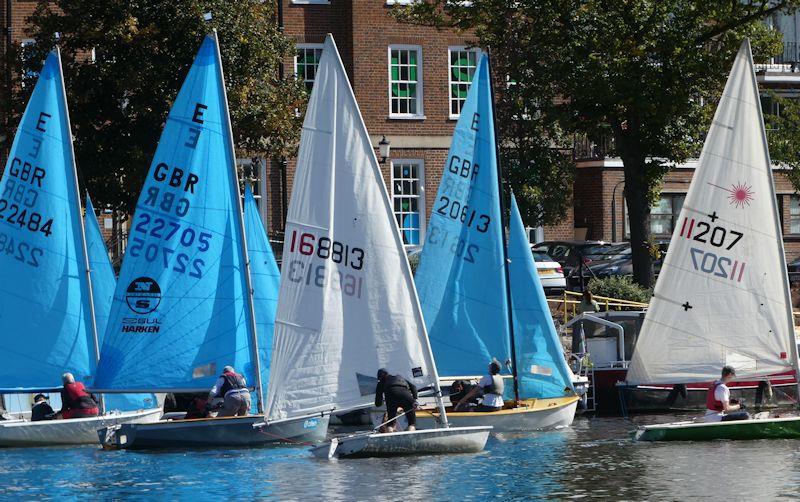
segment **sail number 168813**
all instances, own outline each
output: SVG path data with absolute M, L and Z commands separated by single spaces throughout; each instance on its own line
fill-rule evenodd
M 314 255 L 319 258 L 325 260 L 330 259 L 333 263 L 342 264 L 356 270 L 362 270 L 364 263 L 365 254 L 363 248 L 353 247 L 331 239 L 327 237 L 319 237 L 310 233 L 303 233 L 299 234 L 294 230 L 291 235 L 289 251 L 293 253 L 296 249 L 300 254 L 308 256 Z

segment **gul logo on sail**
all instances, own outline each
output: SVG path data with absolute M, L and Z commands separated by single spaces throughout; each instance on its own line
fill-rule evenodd
M 161 301 L 161 289 L 158 283 L 154 279 L 147 277 L 138 277 L 131 282 L 127 288 L 125 297 L 127 305 L 131 311 L 137 314 L 146 315 L 156 310 Z M 158 333 L 160 328 L 160 320 L 156 318 L 129 317 L 123 319 L 122 333 Z

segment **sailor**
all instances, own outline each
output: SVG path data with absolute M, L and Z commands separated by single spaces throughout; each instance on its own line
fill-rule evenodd
M 74 377 L 71 373 L 67 372 L 62 375 L 63 388 L 61 392 L 62 407 L 58 414 L 62 419 L 81 418 L 91 417 L 99 415 L 99 408 L 96 400 L 86 390 L 83 383 L 75 381 Z
M 55 412 L 47 401 L 48 398 L 42 394 L 38 394 L 34 396 L 34 404 L 31 410 L 31 421 L 51 420 L 55 418 Z
M 501 410 L 504 405 L 503 397 L 504 389 L 504 383 L 502 378 L 499 374 L 501 370 L 501 364 L 494 358 L 489 365 L 489 374 L 482 377 L 476 387 L 459 400 L 455 407 L 456 412 L 467 402 L 482 389 L 483 391 L 483 399 L 482 403 L 478 405 L 475 411 L 482 412 L 492 412 Z
M 706 403 L 707 409 L 702 421 L 709 422 L 727 421 L 738 420 L 745 420 L 750 418 L 749 414 L 741 409 L 744 407 L 736 401 L 730 399 L 730 391 L 727 385 L 735 378 L 736 374 L 734 368 L 730 366 L 724 366 L 721 372 L 721 379 L 716 381 L 709 386 L 707 393 Z
M 481 397 L 480 387 L 476 384 L 472 384 L 468 381 L 459 379 L 453 382 L 450 387 L 449 400 L 454 407 L 464 397 L 474 389 L 478 389 L 478 392 L 471 398 L 469 398 L 465 404 L 466 407 L 477 406 L 479 397 Z
M 222 373 L 209 393 L 209 397 L 208 402 L 210 403 L 216 398 L 221 398 L 225 400 L 223 406 L 217 417 L 246 416 L 249 412 L 251 405 L 251 400 L 249 391 L 244 377 L 236 372 L 232 366 L 225 366 Z
M 386 432 L 396 432 L 396 418 L 398 408 L 402 409 L 404 413 L 408 424 L 407 431 L 416 431 L 416 417 L 415 410 L 418 406 L 417 400 L 418 392 L 415 385 L 402 377 L 395 375 L 390 375 L 386 369 L 380 368 L 377 374 L 378 381 L 375 392 L 375 406 L 378 407 L 382 406 L 385 397 L 387 412 L 387 421 L 385 429 Z

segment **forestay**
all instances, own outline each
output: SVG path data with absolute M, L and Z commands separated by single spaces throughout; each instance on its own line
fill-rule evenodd
M 675 229 L 641 332 L 627 378 L 629 384 L 654 383 L 684 383 L 718 379 L 722 365 L 734 365 L 739 379 L 782 372 L 795 366 L 794 331 L 779 216 L 749 42 L 745 40 L 740 49 L 721 98 Z
M 382 366 L 413 381 L 421 388 L 437 381 L 413 281 L 381 173 L 364 124 L 332 37 L 326 39 L 306 114 L 286 229 L 268 398 L 268 420 L 278 420 L 328 410 L 368 406 L 373 402 L 376 371 Z
M 0 183 L 0 270 L 3 278 L 0 290 L 0 389 L 10 391 L 43 389 L 61 386 L 61 373 L 71 371 L 78 380 L 89 382 L 94 372 L 96 354 L 81 214 L 65 94 L 59 54 L 56 49 L 48 55 L 17 130 Z
M 574 394 L 573 381 L 574 377 L 565 360 L 562 346 L 554 324 L 543 287 L 536 268 L 527 234 L 514 195 L 511 196 L 510 229 L 508 246 L 510 282 L 520 396 L 524 398 L 556 397 Z
M 245 271 L 238 190 L 232 171 L 236 167 L 227 122 L 228 115 L 216 38 L 209 35 L 204 41 L 169 114 L 138 203 L 103 345 L 96 385 L 97 389 L 160 391 L 197 391 L 210 389 L 225 365 L 233 365 L 251 384 L 256 382 L 249 340 Z
M 116 278 L 90 197 L 87 194 L 86 199 L 84 223 L 88 257 L 90 266 L 95 316 L 100 344 L 107 324 L 116 285 Z M 115 394 L 104 396 L 104 405 L 107 410 L 119 410 L 126 411 L 157 407 L 156 397 L 151 394 Z
M 252 283 L 257 326 L 257 332 L 259 336 L 259 356 L 261 364 L 262 385 L 266 386 L 269 379 L 269 365 L 271 356 L 272 342 L 280 281 L 280 273 L 256 202 L 249 186 L 245 189 L 244 206 L 244 214 L 245 230 L 250 261 L 250 271 Z M 266 205 L 266 199 L 262 197 L 261 202 Z
M 491 87 L 488 59 L 484 57 L 479 62 L 454 132 L 450 149 L 432 211 L 415 280 L 438 369 L 442 375 L 449 376 L 484 374 L 492 357 L 504 362 L 510 359 L 510 340 L 502 228 Z

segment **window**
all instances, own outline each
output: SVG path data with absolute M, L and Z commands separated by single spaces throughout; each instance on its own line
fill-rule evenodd
M 392 195 L 395 217 L 405 245 L 416 246 L 423 244 L 424 222 L 425 218 L 423 185 L 424 181 L 424 165 L 422 160 L 401 160 L 391 161 L 392 169 Z
M 20 54 L 23 70 L 21 85 L 24 88 L 29 85 L 34 86 L 39 75 L 39 71 L 35 69 L 37 63 L 33 60 L 35 56 L 33 53 L 36 43 L 35 39 L 22 39 L 20 42 Z
M 789 234 L 800 234 L 800 196 L 796 195 L 792 195 L 790 198 L 789 223 Z
M 670 237 L 674 229 L 685 199 L 685 194 L 661 194 L 659 201 L 651 208 L 650 223 L 650 230 L 653 235 L 659 237 Z M 625 236 L 630 238 L 630 233 L 627 208 L 627 203 L 625 203 Z
M 451 119 L 458 118 L 465 101 L 473 77 L 476 70 L 479 51 L 474 49 L 468 50 L 462 47 L 451 47 L 449 50 L 449 103 L 450 107 L 449 114 Z
M 295 75 L 305 83 L 306 89 L 310 94 L 313 87 L 320 59 L 321 59 L 323 44 L 297 44 L 296 48 L 295 65 Z
M 389 46 L 389 84 L 390 118 L 424 118 L 422 114 L 422 91 L 421 46 Z
M 296 4 L 300 5 L 307 4 L 323 4 L 327 5 L 330 4 L 330 0 L 292 0 L 291 4 Z

